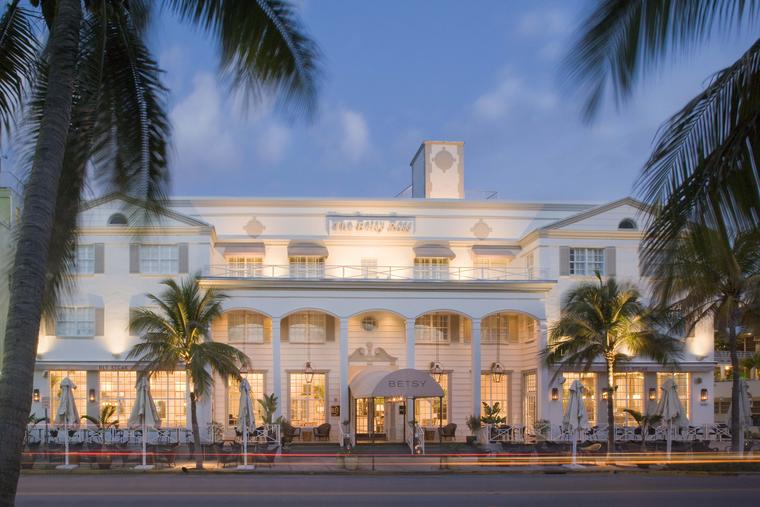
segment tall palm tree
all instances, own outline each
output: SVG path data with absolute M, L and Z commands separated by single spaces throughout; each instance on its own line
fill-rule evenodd
M 608 454 L 614 451 L 614 378 L 617 367 L 635 357 L 648 358 L 662 364 L 674 364 L 680 356 L 681 342 L 659 331 L 663 326 L 663 319 L 642 303 L 639 291 L 631 285 L 618 283 L 613 277 L 605 280 L 597 273 L 597 281 L 581 283 L 569 291 L 564 298 L 560 319 L 551 325 L 549 331 L 549 342 L 542 354 L 547 365 L 558 368 L 555 377 L 564 369 L 581 367 L 588 372 L 596 361 L 603 360 L 606 367 L 607 383 L 605 390 L 607 396 Z
M 0 505 L 13 504 L 26 416 L 30 409 L 33 371 L 41 313 L 53 310 L 58 293 L 72 286 L 68 276 L 76 241 L 76 218 L 86 187 L 96 186 L 103 191 L 121 191 L 146 202 L 149 210 L 159 210 L 168 184 L 168 150 L 170 131 L 161 72 L 144 41 L 152 8 L 161 7 L 212 36 L 220 52 L 220 73 L 233 89 L 245 91 L 254 98 L 264 93 L 279 97 L 283 103 L 302 107 L 307 113 L 313 109 L 318 73 L 318 49 L 304 31 L 289 3 L 283 0 L 163 0 L 157 3 L 144 0 L 30 0 L 28 4 L 14 0 L 7 4 L 0 20 L 0 135 L 8 135 L 10 126 L 20 124 L 29 163 L 21 222 L 18 231 L 0 381 Z M 33 26 L 40 17 L 43 26 Z
M 662 250 L 668 251 L 689 222 L 700 222 L 715 226 L 722 220 L 733 230 L 750 230 L 760 225 L 760 150 L 760 39 L 757 39 L 738 60 L 712 76 L 705 89 L 662 125 L 655 139 L 653 151 L 637 183 L 637 190 L 656 212 L 647 228 L 644 244 L 644 264 L 651 264 Z M 596 114 L 606 95 L 611 93 L 619 104 L 628 99 L 640 80 L 659 70 L 665 60 L 694 51 L 697 46 L 722 33 L 728 35 L 743 29 L 755 34 L 760 17 L 760 7 L 755 0 L 603 0 L 596 3 L 581 25 L 577 40 L 564 63 L 569 81 L 585 94 L 585 116 L 590 119 Z
M 148 295 L 149 299 L 156 305 L 157 309 L 143 308 L 137 309 L 130 321 L 130 329 L 143 339 L 130 350 L 127 358 L 137 360 L 146 372 L 174 371 L 179 365 L 185 369 L 193 387 L 190 393 L 191 409 L 191 418 L 197 469 L 203 469 L 203 458 L 197 416 L 197 400 L 212 393 L 214 372 L 226 380 L 230 377 L 241 380 L 240 368 L 250 366 L 249 358 L 236 348 L 226 344 L 212 341 L 208 332 L 212 322 L 222 314 L 221 302 L 227 297 L 211 289 L 203 292 L 199 285 L 197 275 L 178 283 L 172 279 L 167 279 L 162 282 L 167 288 L 160 296 Z
M 723 326 L 723 333 L 728 339 L 728 347 L 733 370 L 732 391 L 732 443 L 734 450 L 738 450 L 740 426 L 739 410 L 740 366 L 737 350 L 737 337 L 741 329 L 754 321 L 760 297 L 760 231 L 756 230 L 732 234 L 726 229 L 714 229 L 702 224 L 693 224 L 674 243 L 672 249 L 661 256 L 659 261 L 648 270 L 656 303 L 662 306 L 668 306 L 682 316 L 685 326 L 692 327 L 703 318 L 710 318 L 719 326 Z

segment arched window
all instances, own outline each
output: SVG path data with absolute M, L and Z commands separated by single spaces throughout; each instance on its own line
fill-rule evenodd
M 116 214 L 111 215 L 108 220 L 108 225 L 127 225 L 127 219 L 124 214 L 118 213 L 114 213 Z
M 637 225 L 635 221 L 629 218 L 624 218 L 619 224 L 618 228 L 621 229 L 628 229 L 633 230 L 637 229 Z

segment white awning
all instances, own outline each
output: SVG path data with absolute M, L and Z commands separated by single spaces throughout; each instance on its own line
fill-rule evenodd
M 328 251 L 325 246 L 318 243 L 305 242 L 289 243 L 288 250 L 288 257 L 295 257 L 304 256 L 311 257 L 328 257 Z
M 477 245 L 472 247 L 472 250 L 475 255 L 481 257 L 495 257 L 509 259 L 514 259 L 518 249 L 505 246 L 491 245 Z
M 265 256 L 265 245 L 261 241 L 256 243 L 250 243 L 232 244 L 224 247 L 224 256 L 237 255 L 256 255 Z
M 415 256 L 418 258 L 443 258 L 454 259 L 456 256 L 452 250 L 446 245 L 434 244 L 426 244 L 414 247 Z
M 369 368 L 358 373 L 349 383 L 351 394 L 354 398 L 396 397 L 411 398 L 440 397 L 444 396 L 443 389 L 431 376 L 428 372 L 414 369 L 405 369 L 391 370 L 379 368 Z

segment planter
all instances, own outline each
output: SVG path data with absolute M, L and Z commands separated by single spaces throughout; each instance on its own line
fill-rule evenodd
M 473 446 L 476 444 L 478 437 L 474 435 L 471 435 L 466 437 L 466 443 L 469 445 Z
M 350 455 L 345 455 L 339 458 L 342 462 L 341 464 L 344 469 L 348 471 L 354 471 L 358 469 L 359 461 L 358 456 Z
M 96 457 L 96 464 L 97 468 L 103 470 L 110 469 L 112 465 L 113 457 L 111 454 L 101 454 Z

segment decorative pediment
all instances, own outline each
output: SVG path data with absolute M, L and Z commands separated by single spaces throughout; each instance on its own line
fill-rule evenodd
M 368 342 L 365 347 L 360 347 L 353 351 L 349 357 L 349 363 L 363 363 L 369 365 L 379 363 L 383 363 L 392 365 L 396 365 L 398 358 L 390 355 L 381 347 L 374 348 L 372 343 Z

